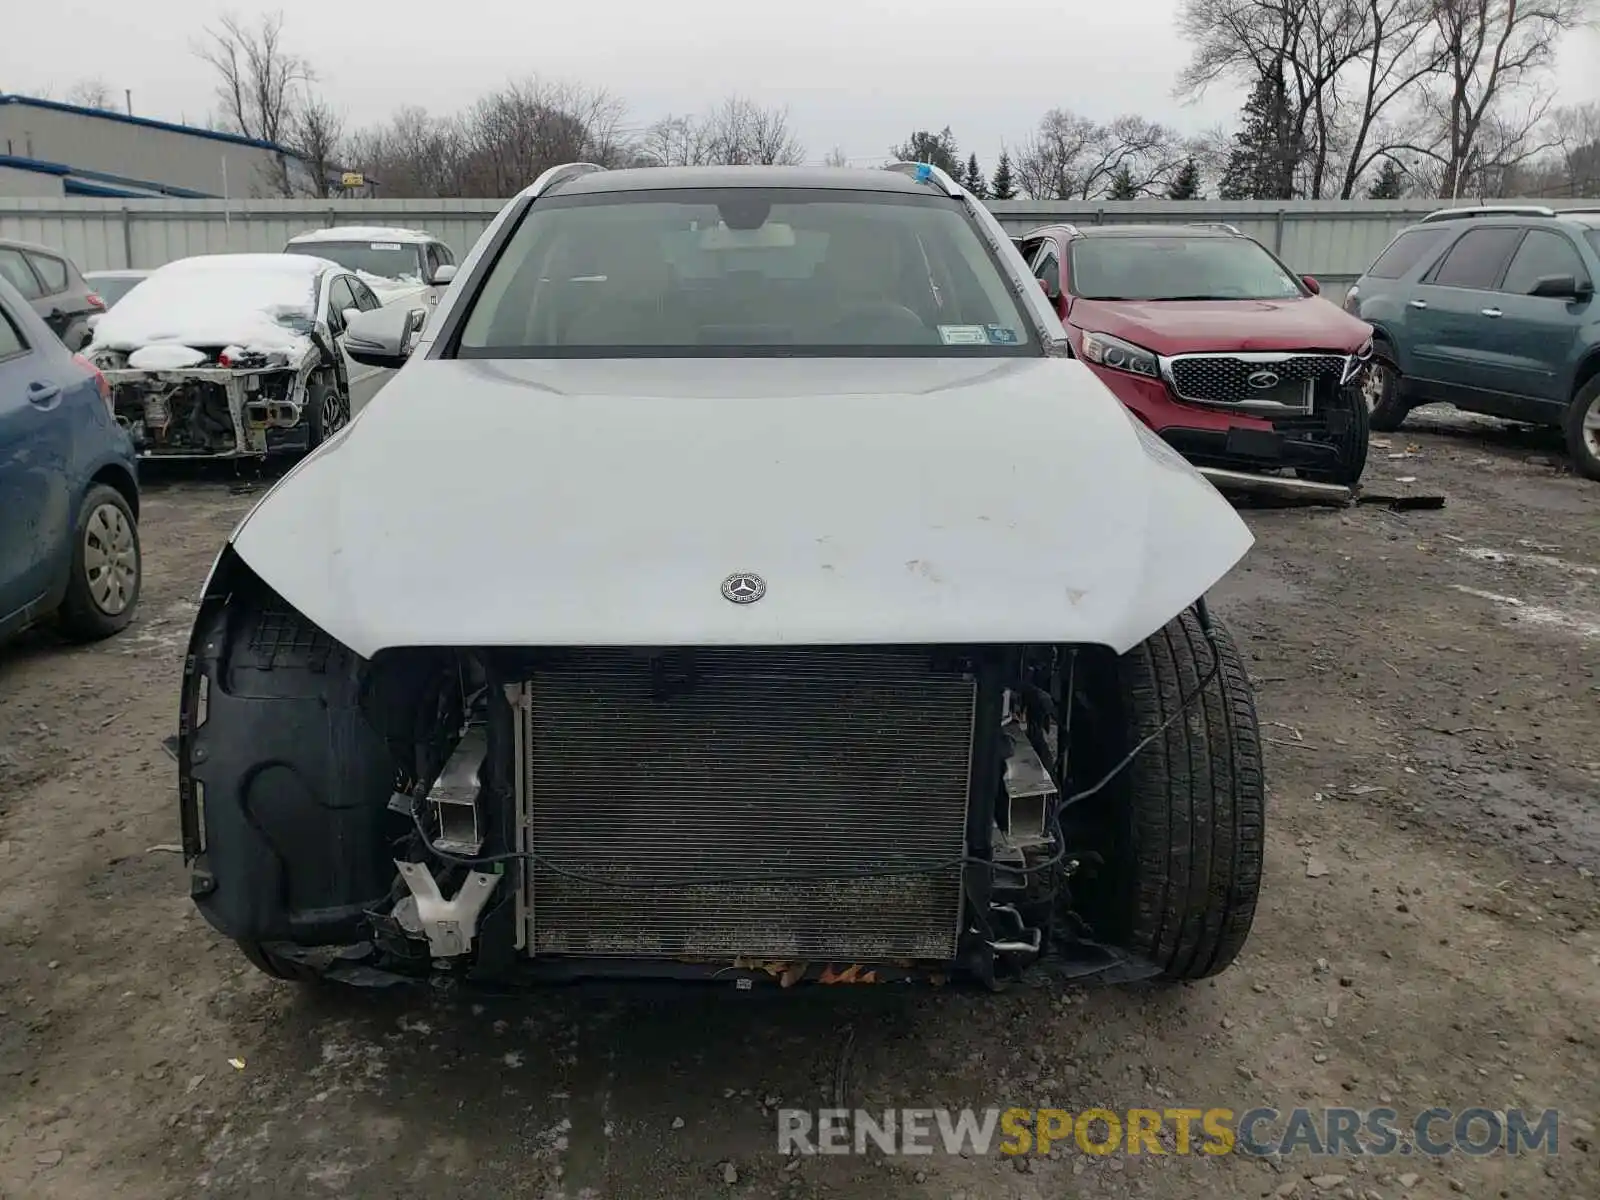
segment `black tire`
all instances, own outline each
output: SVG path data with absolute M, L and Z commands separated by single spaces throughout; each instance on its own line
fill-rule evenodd
M 137 522 L 128 501 L 116 489 L 104 484 L 92 484 L 84 498 L 75 522 L 71 575 L 58 618 L 63 634 L 77 641 L 97 641 L 121 632 L 130 622 L 136 609 L 142 581 L 142 553 Z
M 1238 651 L 1226 629 L 1213 617 L 1214 650 L 1193 610 L 1188 610 L 1116 662 L 1115 679 L 1129 747 L 1156 732 L 1211 672 L 1214 651 L 1221 661 L 1202 695 L 1133 761 L 1117 800 L 1120 808 L 1110 894 L 1118 911 L 1107 914 L 1120 942 L 1174 980 L 1196 980 L 1219 973 L 1234 960 L 1248 937 L 1256 907 L 1263 865 L 1265 793 L 1260 739 L 1252 687 Z
M 1590 479 L 1600 481 L 1600 375 L 1596 375 L 1580 388 L 1568 408 L 1563 427 L 1568 450 L 1576 472 Z
M 307 396 L 308 449 L 314 449 L 330 436 L 349 423 L 351 416 L 349 396 L 331 371 L 320 370 L 308 381 Z
M 1336 459 L 1331 465 L 1300 469 L 1297 473 L 1308 480 L 1354 487 L 1359 482 L 1368 456 L 1370 437 L 1370 416 L 1365 399 L 1357 387 L 1347 386 L 1338 389 L 1330 406 L 1331 411 L 1343 410 L 1348 416 L 1344 429 L 1335 435 Z
M 1381 432 L 1393 432 L 1400 428 L 1412 407 L 1411 403 L 1402 397 L 1398 373 L 1390 363 L 1374 357 L 1362 382 L 1362 396 L 1369 414 L 1370 429 Z
M 236 944 L 251 964 L 270 977 L 284 981 L 305 984 L 320 982 L 322 975 L 309 965 L 285 958 L 275 953 L 265 945 L 256 941 L 237 940 Z

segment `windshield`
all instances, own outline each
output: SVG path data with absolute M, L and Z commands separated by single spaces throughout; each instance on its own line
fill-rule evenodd
M 948 197 L 823 189 L 739 188 L 658 191 L 555 198 L 531 206 L 497 258 L 465 318 L 457 351 L 461 357 L 552 357 L 778 355 L 1001 355 L 1039 353 L 1005 277 L 963 209 Z
M 292 244 L 285 248 L 287 253 L 319 257 L 332 261 L 349 270 L 377 279 L 402 280 L 410 282 L 421 281 L 421 271 L 418 246 L 406 243 L 386 242 L 316 240 Z
M 1296 298 L 1305 294 L 1299 281 L 1289 273 L 1260 245 L 1244 237 L 1174 235 L 1143 237 L 1087 237 L 1073 242 L 1071 249 L 1071 291 L 1077 298 L 1095 300 L 1254 300 Z
M 115 305 L 135 286 L 143 281 L 143 276 L 98 276 L 90 275 L 85 277 L 92 290 L 103 300 L 108 308 Z

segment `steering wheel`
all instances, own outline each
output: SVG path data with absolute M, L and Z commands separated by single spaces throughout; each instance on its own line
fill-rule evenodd
M 841 309 L 827 327 L 829 331 L 839 330 L 851 324 L 881 327 L 898 327 L 907 333 L 928 334 L 928 326 L 921 316 L 907 306 L 890 301 L 852 303 Z M 858 339 L 869 342 L 874 339 Z

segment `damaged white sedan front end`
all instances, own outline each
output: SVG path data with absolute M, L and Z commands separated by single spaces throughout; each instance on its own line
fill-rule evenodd
M 276 451 L 307 451 L 349 420 L 353 379 L 341 351 L 331 309 L 340 272 L 334 264 L 297 255 L 217 255 L 179 260 L 153 273 L 98 323 L 88 355 L 110 384 L 115 420 L 128 431 L 141 457 L 184 458 L 263 457 Z

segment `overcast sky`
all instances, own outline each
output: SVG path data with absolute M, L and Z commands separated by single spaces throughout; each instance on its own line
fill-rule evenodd
M 502 80 L 532 75 L 603 85 L 628 103 L 630 124 L 643 126 L 664 113 L 696 111 L 735 91 L 767 104 L 785 104 L 810 157 L 818 161 L 833 146 L 870 163 L 914 129 L 951 126 L 963 150 L 976 150 L 988 169 L 1002 142 L 1021 142 L 1046 109 L 1059 105 L 1101 119 L 1133 111 L 1192 133 L 1234 119 L 1242 95 L 1223 88 L 1190 105 L 1173 98 L 1172 84 L 1187 52 L 1172 25 L 1178 0 L 1016 0 L 991 7 L 978 0 L 820 0 L 776 4 L 737 0 L 623 0 L 518 4 L 515 0 L 270 0 L 265 9 L 284 11 L 287 44 L 313 62 L 321 90 L 353 126 L 374 122 L 407 102 L 442 112 L 462 107 Z M 0 50 L 0 91 L 62 94 L 80 78 L 101 78 L 118 94 L 131 88 L 135 114 L 199 123 L 214 104 L 211 70 L 192 54 L 206 24 L 226 10 L 252 21 L 259 10 L 193 0 L 7 0 Z M 1600 99 L 1600 34 L 1588 30 L 1569 39 L 1555 80 L 1560 104 Z

